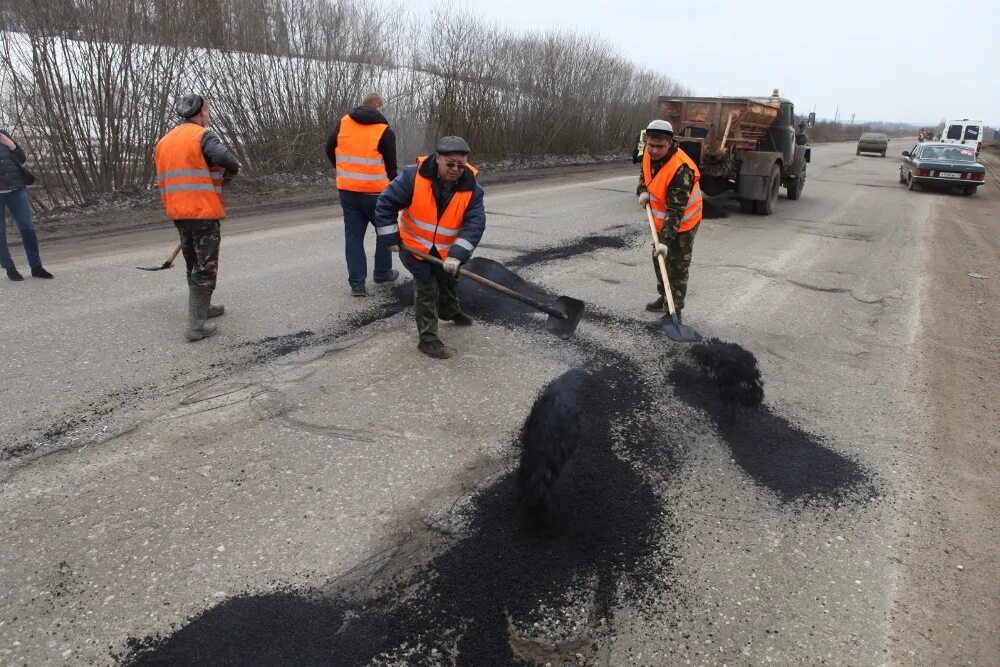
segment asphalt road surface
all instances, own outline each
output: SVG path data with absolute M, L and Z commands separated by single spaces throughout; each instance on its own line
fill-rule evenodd
M 3 353 L 0 368 L 0 663 L 12 665 L 107 664 L 246 664 L 988 665 L 1000 654 L 998 409 L 1000 269 L 1000 172 L 976 196 L 908 191 L 897 182 L 898 160 L 854 155 L 854 144 L 816 145 L 801 201 L 780 200 L 774 217 L 743 216 L 732 201 L 698 231 L 685 323 L 754 352 L 764 377 L 766 400 L 756 411 L 727 408 L 688 349 L 659 335 L 643 305 L 655 295 L 645 219 L 635 202 L 636 170 L 630 166 L 487 189 L 488 227 L 475 266 L 499 279 L 550 295 L 568 294 L 589 304 L 576 336 L 565 342 L 544 331 L 544 319 L 480 290 L 464 289 L 464 306 L 478 321 L 472 328 L 441 327 L 457 357 L 439 362 L 417 354 L 409 284 L 372 286 L 365 300 L 348 296 L 339 211 L 331 206 L 225 222 L 218 300 L 228 307 L 216 337 L 192 345 L 183 340 L 186 294 L 182 268 L 148 274 L 133 267 L 161 263 L 177 239 L 171 228 L 49 244 L 42 250 L 56 280 L 0 284 Z M 516 469 L 520 436 L 537 427 L 545 437 L 572 424 L 578 445 L 556 486 L 546 525 L 530 522 L 517 508 Z M 535 400 L 548 387 L 558 406 Z

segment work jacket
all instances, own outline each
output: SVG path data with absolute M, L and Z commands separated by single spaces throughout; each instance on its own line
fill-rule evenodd
M 476 181 L 476 169 L 469 167 L 463 172 L 451 190 L 445 190 L 437 178 L 436 155 L 420 158 L 416 165 L 407 166 L 379 197 L 376 204 L 375 222 L 379 245 L 388 246 L 404 244 L 442 258 L 453 257 L 464 263 L 468 261 L 483 235 L 486 226 L 483 188 Z M 400 255 L 403 263 L 418 279 L 426 279 L 429 275 L 426 262 L 419 261 L 404 252 Z
M 643 157 L 643 176 L 646 189 L 650 196 L 650 205 L 657 233 L 660 234 L 668 217 L 667 205 L 668 199 L 668 189 L 679 168 L 683 165 L 691 169 L 694 175 L 694 179 L 677 231 L 686 232 L 695 228 L 702 219 L 703 199 L 700 187 L 700 172 L 697 166 L 678 146 L 668 161 L 660 168 L 655 177 L 651 175 L 652 165 L 648 150 Z
M 221 167 L 209 165 L 202 148 L 206 128 L 194 123 L 182 123 L 165 135 L 158 143 L 155 150 L 155 161 L 158 185 L 162 201 L 169 219 L 176 220 L 210 219 L 219 220 L 226 218 L 222 189 L 224 172 Z
M 453 246 L 463 249 L 470 255 L 476 245 L 460 236 L 467 211 L 475 189 L 475 177 L 478 172 L 472 165 L 468 165 L 456 184 L 449 203 L 441 211 L 433 189 L 434 176 L 432 170 L 423 168 L 427 162 L 425 157 L 418 157 L 411 202 L 400 214 L 398 220 L 398 230 L 403 244 L 429 254 L 433 252 L 443 259 L 447 258 Z
M 379 194 L 389 185 L 384 158 L 378 149 L 383 135 L 388 128 L 387 123 L 360 123 L 349 114 L 341 118 L 340 125 L 336 140 L 335 164 L 337 189 L 361 193 Z

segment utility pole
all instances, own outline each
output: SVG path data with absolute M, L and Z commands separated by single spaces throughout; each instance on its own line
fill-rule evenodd
M 834 123 L 837 123 L 839 119 L 839 103 L 836 108 L 835 114 Z
M 852 114 L 850 122 L 850 125 L 853 125 L 854 123 L 855 118 L 856 114 Z

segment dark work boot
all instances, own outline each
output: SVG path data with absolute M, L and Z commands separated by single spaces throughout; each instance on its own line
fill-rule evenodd
M 373 278 L 373 282 L 377 284 L 382 284 L 389 283 L 393 282 L 397 280 L 399 276 L 398 270 L 392 269 L 388 275 L 389 276 L 378 278 L 379 277 Z
M 221 304 L 218 305 L 210 304 L 207 315 L 208 320 L 209 319 L 221 316 L 225 313 L 225 306 Z
M 211 300 L 211 292 L 205 292 L 197 288 L 189 288 L 189 313 L 188 328 L 185 335 L 189 341 L 197 341 L 214 335 L 217 331 L 216 324 L 206 323 Z
M 656 299 L 650 302 L 646 306 L 646 310 L 652 312 L 664 312 L 664 301 L 665 299 L 663 295 L 661 295 Z
M 364 284 L 359 284 L 357 285 L 351 285 L 351 292 L 352 296 L 359 297 L 367 297 L 367 292 L 366 288 Z
M 36 278 L 51 279 L 55 276 L 42 267 L 31 268 L 31 275 Z
M 473 322 L 473 318 L 463 313 L 460 313 L 455 317 L 448 320 L 457 326 L 464 326 L 462 327 L 472 326 Z
M 446 347 L 440 340 L 436 339 L 428 342 L 420 342 L 418 345 L 418 350 L 424 354 L 433 358 L 440 359 L 446 359 L 451 357 L 452 353 L 451 349 Z
M 23 281 L 24 279 L 22 275 L 16 268 L 12 267 L 13 268 L 6 269 L 7 277 L 12 281 Z

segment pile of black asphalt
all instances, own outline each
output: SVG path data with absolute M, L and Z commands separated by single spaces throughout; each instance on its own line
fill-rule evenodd
M 738 346 L 713 340 L 694 350 L 651 339 L 663 348 L 663 375 L 655 379 L 624 352 L 579 332 L 571 341 L 583 362 L 550 381 L 539 394 L 511 448 L 512 468 L 476 490 L 463 511 L 465 527 L 459 535 L 434 536 L 427 545 L 396 549 L 395 563 L 382 562 L 334 585 L 302 590 L 274 583 L 265 590 L 247 592 L 207 609 L 170 633 L 129 638 L 113 659 L 124 665 L 309 665 L 418 664 L 513 665 L 532 663 L 512 634 L 544 621 L 545 615 L 583 596 L 592 601 L 582 639 L 587 655 L 601 642 L 616 606 L 661 595 L 668 584 L 674 529 L 672 514 L 658 491 L 675 477 L 683 464 L 677 429 L 663 430 L 655 418 L 663 400 L 679 401 L 696 408 L 697 429 L 715 430 L 733 451 L 734 458 L 751 480 L 787 503 L 821 505 L 848 500 L 865 503 L 875 492 L 871 476 L 857 463 L 763 405 L 763 385 L 755 357 Z M 463 307 L 478 321 L 518 329 L 542 330 L 542 319 L 529 307 L 469 281 L 459 283 Z M 498 262 L 477 257 L 466 268 L 544 302 L 555 297 Z M 630 326 L 636 336 L 651 336 L 643 323 L 590 308 L 584 318 L 596 326 Z M 391 304 L 376 307 L 382 317 L 398 312 L 412 301 L 412 288 L 401 283 Z M 400 535 L 397 544 L 415 546 L 413 535 Z M 314 340 L 315 336 L 302 336 L 281 346 Z M 664 399 L 664 376 L 673 396 Z

